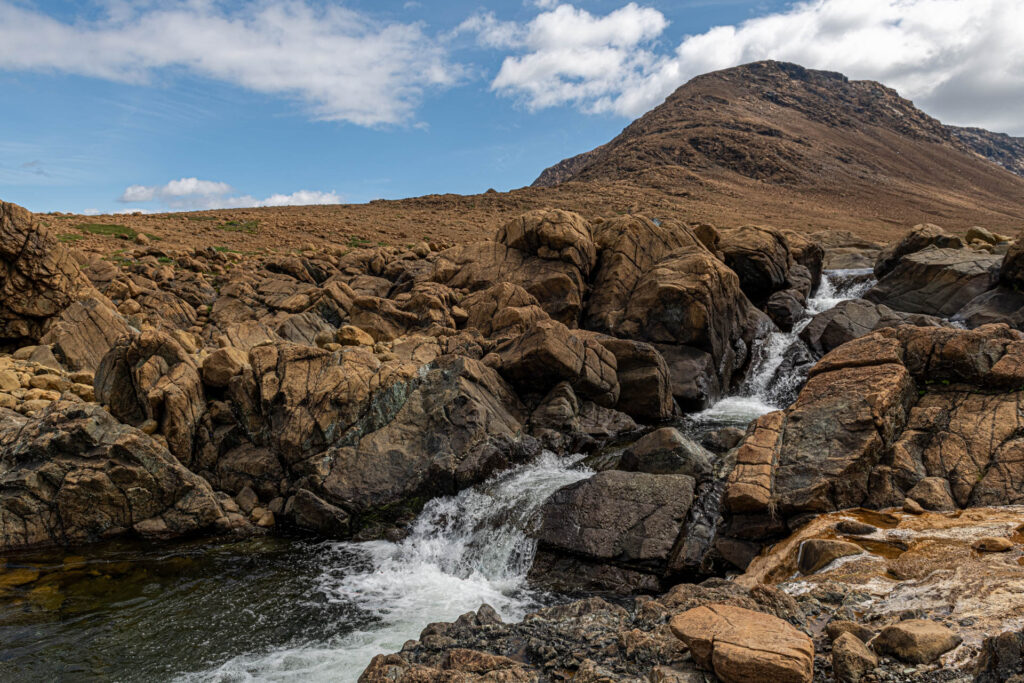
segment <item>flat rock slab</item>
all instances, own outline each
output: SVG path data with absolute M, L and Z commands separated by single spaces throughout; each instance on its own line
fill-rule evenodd
M 670 628 L 675 635 L 687 644 L 698 667 L 712 671 L 723 683 L 750 683 L 754 681 L 771 681 L 775 683 L 811 683 L 813 676 L 814 647 L 810 638 L 785 621 L 772 615 L 723 604 L 713 604 L 692 609 L 675 616 L 670 620 Z

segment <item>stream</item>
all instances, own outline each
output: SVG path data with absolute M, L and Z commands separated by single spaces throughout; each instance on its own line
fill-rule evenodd
M 532 590 L 525 581 L 536 549 L 528 533 L 542 504 L 556 490 L 593 474 L 578 464 L 579 456 L 544 455 L 457 495 L 430 500 L 402 542 L 326 542 L 281 535 L 231 542 L 192 541 L 156 544 L 129 542 L 90 545 L 87 557 L 61 550 L 12 556 L 0 580 L 0 680 L 86 680 L 220 682 L 253 681 L 355 681 L 374 655 L 398 650 L 431 622 L 451 620 L 488 602 L 505 620 L 516 620 L 532 609 L 568 598 Z M 760 346 L 746 385 L 738 393 L 689 418 L 692 430 L 745 425 L 760 415 L 785 406 L 803 379 L 779 373 L 809 316 L 790 333 L 773 332 Z M 871 285 L 865 271 L 827 271 L 809 309 L 811 315 L 859 295 Z

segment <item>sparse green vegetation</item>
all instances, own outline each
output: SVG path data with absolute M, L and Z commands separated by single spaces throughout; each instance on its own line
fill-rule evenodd
M 82 223 L 75 226 L 75 228 L 84 232 L 97 235 L 118 236 L 123 236 L 128 239 L 134 239 L 137 233 L 132 229 L 124 225 L 110 224 L 86 223 Z
M 157 261 L 162 264 L 170 264 L 174 263 L 174 259 L 165 256 L 157 257 Z
M 219 229 L 231 232 L 243 232 L 249 234 L 256 234 L 258 231 L 259 220 L 253 220 L 244 221 L 240 220 L 231 220 L 225 222 L 220 225 L 216 226 Z
M 163 238 L 157 235 L 152 233 L 145 232 L 141 234 L 143 234 L 152 241 L 162 241 Z
M 72 243 L 80 241 L 85 239 L 85 235 L 73 233 L 64 233 L 58 235 L 58 240 L 64 243 Z
M 225 246 L 214 246 L 213 249 L 218 252 L 229 253 L 240 253 L 235 250 Z
M 203 222 L 215 221 L 220 220 L 214 216 L 187 216 L 186 219 L 190 221 Z M 180 217 L 176 215 L 175 217 Z
M 351 237 L 346 246 L 353 248 L 364 248 L 368 247 L 372 244 L 370 240 L 364 238 L 358 237 Z

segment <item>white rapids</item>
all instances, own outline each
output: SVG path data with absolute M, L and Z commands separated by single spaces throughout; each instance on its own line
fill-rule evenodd
M 500 474 L 485 483 L 452 496 L 430 500 L 416 520 L 408 537 L 400 542 L 326 543 L 319 590 L 331 601 L 344 604 L 373 624 L 368 627 L 330 640 L 235 657 L 212 670 L 184 676 L 181 681 L 227 682 L 256 681 L 328 681 L 340 683 L 355 681 L 375 654 L 399 651 L 406 640 L 415 639 L 429 622 L 451 621 L 487 602 L 506 620 L 518 620 L 528 611 L 539 606 L 542 596 L 526 587 L 526 576 L 534 558 L 535 542 L 527 534 L 542 503 L 559 488 L 591 476 L 592 471 L 574 466 L 580 456 L 559 457 L 546 451 L 534 462 Z M 366 569 L 353 572 L 353 563 Z
M 799 334 L 814 315 L 832 308 L 844 301 L 862 296 L 873 284 L 873 280 L 860 278 L 870 273 L 870 269 L 824 270 L 818 291 L 808 302 L 805 317 L 796 324 L 791 332 L 776 331 L 769 334 L 755 351 L 756 356 L 746 382 L 736 395 L 725 397 L 709 408 L 692 416 L 694 423 L 707 423 L 746 425 L 759 416 L 785 407 L 778 397 L 787 395 L 787 390 L 794 388 L 791 384 L 802 379 L 797 376 L 778 377 L 778 370 L 786 358 L 786 354 L 792 345 L 799 342 Z

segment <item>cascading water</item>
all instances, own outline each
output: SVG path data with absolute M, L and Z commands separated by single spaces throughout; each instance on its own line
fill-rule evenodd
M 416 636 L 430 622 L 449 621 L 488 602 L 505 619 L 517 619 L 542 603 L 543 596 L 526 587 L 526 575 L 532 563 L 536 544 L 527 534 L 542 503 L 559 488 L 591 476 L 590 470 L 573 467 L 579 457 L 559 457 L 547 452 L 535 462 L 501 474 L 486 483 L 455 495 L 430 501 L 414 523 L 408 537 L 400 542 L 337 543 L 327 546 L 318 588 L 329 601 L 345 605 L 371 623 L 365 628 L 325 642 L 308 643 L 269 652 L 239 656 L 210 671 L 183 676 L 184 681 L 355 681 L 374 655 L 399 650 L 405 641 Z M 353 573 L 353 563 L 361 569 Z
M 692 416 L 693 423 L 702 424 L 725 425 L 731 424 L 744 426 L 761 415 L 784 407 L 805 379 L 801 373 L 779 372 L 794 350 L 794 345 L 802 345 L 798 335 L 809 323 L 814 315 L 832 308 L 843 301 L 860 297 L 874 284 L 871 269 L 824 270 L 820 285 L 814 297 L 808 300 L 804 318 L 797 323 L 791 332 L 772 331 L 755 349 L 751 369 L 740 391 L 735 395 L 724 398 L 708 409 Z

